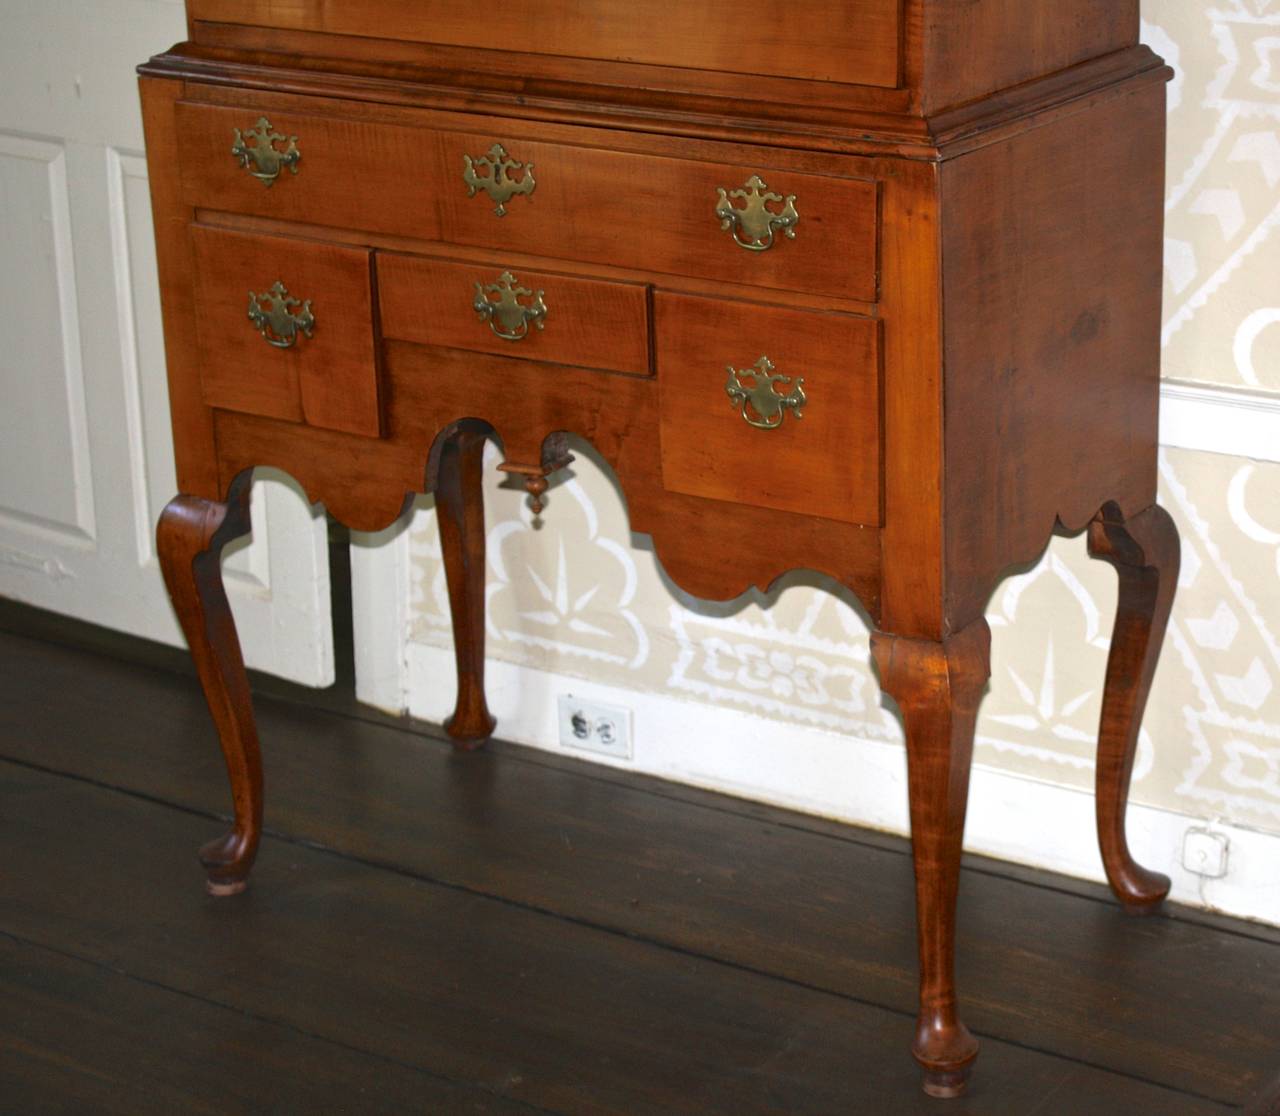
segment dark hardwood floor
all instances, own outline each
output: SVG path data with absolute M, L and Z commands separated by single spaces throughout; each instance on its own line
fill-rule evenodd
M 229 797 L 211 725 L 183 655 L 0 601 L 0 1113 L 145 1113 L 867 1113 L 1166 1114 L 1277 1110 L 1262 1098 L 1280 1063 L 1280 932 L 1180 908 L 1147 920 L 1125 917 L 1100 887 L 972 857 L 961 890 L 960 980 L 970 1023 L 985 1045 L 971 1094 L 956 1102 L 926 1099 L 906 1050 L 915 1000 L 910 862 L 905 841 L 504 744 L 459 757 L 433 730 L 358 707 L 345 684 L 324 695 L 256 678 L 268 784 L 268 834 L 249 892 L 233 899 L 206 898 L 193 850 L 217 831 Z

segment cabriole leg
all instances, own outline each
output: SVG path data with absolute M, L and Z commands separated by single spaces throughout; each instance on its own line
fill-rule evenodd
M 234 823 L 229 833 L 203 846 L 198 854 L 207 871 L 207 891 L 220 897 L 244 890 L 260 841 L 263 812 L 263 788 L 261 758 L 248 681 L 233 618 L 224 590 L 220 561 L 222 549 L 228 542 L 249 532 L 250 475 L 237 479 L 225 504 L 185 495 L 178 496 L 163 510 L 157 529 L 157 550 L 166 585 L 190 649 L 219 737 L 229 776 L 234 806 Z
M 904 638 L 882 633 L 873 634 L 872 645 L 883 689 L 896 700 L 902 712 L 906 731 L 913 858 L 915 871 L 920 982 L 920 1006 L 913 1053 L 924 1069 L 924 1091 L 936 1097 L 954 1097 L 964 1092 L 979 1046 L 958 1016 L 954 971 L 956 911 L 964 827 L 977 707 L 990 673 L 990 633 L 985 620 L 978 620 L 963 631 L 939 641 Z
M 485 532 L 482 481 L 482 465 L 485 435 L 460 430 L 442 448 L 437 471 L 436 504 L 449 596 L 457 666 L 458 688 L 455 712 L 444 726 L 458 749 L 470 750 L 481 746 L 492 734 L 496 722 L 487 709 L 484 686 L 485 648 Z
M 1108 663 L 1100 726 L 1096 770 L 1096 814 L 1100 848 L 1110 886 L 1124 907 L 1135 914 L 1156 910 L 1169 891 L 1170 879 L 1137 864 L 1128 847 L 1125 828 L 1126 810 L 1139 731 L 1172 606 L 1180 565 L 1180 540 L 1174 522 L 1164 509 L 1155 505 L 1126 522 L 1116 505 L 1108 504 L 1091 523 L 1088 532 L 1089 554 L 1114 566 L 1119 576 L 1118 608 Z

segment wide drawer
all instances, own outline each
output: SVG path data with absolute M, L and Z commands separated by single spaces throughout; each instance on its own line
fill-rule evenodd
M 761 164 L 718 163 L 523 139 L 514 128 L 501 134 L 456 132 L 327 116 L 182 103 L 178 107 L 184 200 L 197 207 L 648 271 L 871 301 L 877 294 L 878 186 L 869 180 L 802 173 Z
M 498 263 L 480 264 L 380 252 L 377 257 L 378 293 L 384 338 L 637 375 L 651 374 L 648 292 L 643 284 L 601 280 L 521 268 L 514 273 Z
M 881 524 L 881 401 L 878 321 L 866 318 L 658 292 L 654 294 L 663 486 L 669 491 L 873 526 Z
M 206 404 L 215 407 L 375 437 L 380 434 L 378 353 L 374 335 L 371 254 L 362 249 L 194 226 L 191 230 L 195 269 L 195 304 L 202 390 Z
M 369 37 L 380 37 L 488 51 L 499 50 L 649 64 L 755 75 L 772 75 L 893 87 L 899 80 L 901 0 L 811 0 L 800 6 L 779 5 L 773 0 L 702 0 L 696 4 L 657 0 L 547 0 L 496 7 L 435 0 L 187 0 L 192 19 Z

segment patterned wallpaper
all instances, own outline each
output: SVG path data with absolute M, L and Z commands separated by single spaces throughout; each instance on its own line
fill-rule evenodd
M 1169 183 L 1166 258 L 1165 374 L 1170 378 L 1280 391 L 1280 269 L 1276 247 L 1280 217 L 1280 0 L 1144 0 L 1144 39 L 1178 71 L 1170 93 Z
M 666 579 L 642 536 L 631 537 L 616 483 L 587 446 L 579 444 L 570 477 L 553 487 L 541 530 L 531 529 L 524 499 L 489 470 L 489 649 L 491 656 L 640 691 L 663 692 L 792 724 L 834 729 L 871 739 L 901 740 L 897 719 L 884 709 L 869 664 L 867 622 L 850 597 L 814 575 L 792 574 L 778 590 L 722 605 L 693 601 Z M 1146 0 L 1144 38 L 1179 69 L 1171 97 L 1164 373 L 1171 379 L 1280 394 L 1280 0 Z M 1161 455 L 1161 498 L 1177 520 L 1185 542 L 1180 592 L 1141 740 L 1133 797 L 1150 805 L 1280 831 L 1280 464 L 1170 448 Z M 992 600 L 993 678 L 980 716 L 977 762 L 1054 783 L 1090 786 L 1102 682 L 1116 593 L 1111 567 L 1087 559 L 1082 539 L 1056 540 L 1038 567 L 1002 583 Z M 447 607 L 435 523 L 420 519 L 413 540 L 412 640 L 448 646 Z

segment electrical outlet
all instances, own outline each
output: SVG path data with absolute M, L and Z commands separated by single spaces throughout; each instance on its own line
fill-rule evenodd
M 1221 878 L 1227 875 L 1228 867 L 1229 839 L 1225 834 L 1194 826 L 1186 831 L 1182 857 L 1183 866 L 1187 871 L 1211 879 Z
M 558 697 L 559 736 L 562 747 L 596 753 L 624 759 L 632 759 L 631 709 L 579 698 L 566 694 Z

